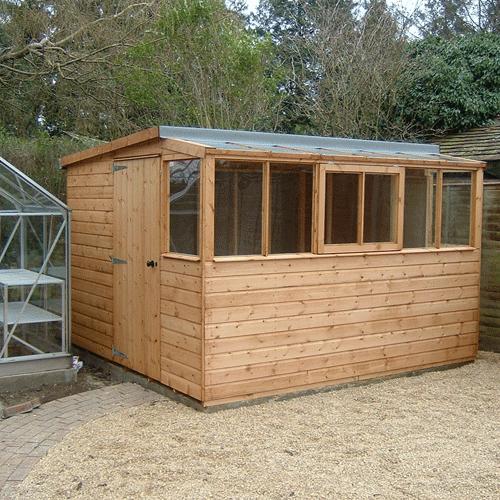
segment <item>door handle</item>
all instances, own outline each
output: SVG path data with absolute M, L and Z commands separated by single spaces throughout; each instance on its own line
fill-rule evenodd
M 153 260 L 149 261 L 146 262 L 147 267 L 155 267 L 159 264 Z

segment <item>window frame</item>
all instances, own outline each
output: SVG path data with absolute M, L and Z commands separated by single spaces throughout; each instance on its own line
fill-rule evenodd
M 316 185 L 318 196 L 316 215 L 316 253 L 320 254 L 339 253 L 353 253 L 379 251 L 391 251 L 402 250 L 403 240 L 404 194 L 405 168 L 396 166 L 365 165 L 322 163 L 319 167 L 318 179 Z M 359 174 L 361 181 L 358 185 L 358 191 L 357 200 L 358 204 L 357 243 L 326 244 L 325 239 L 326 192 L 326 176 L 332 173 L 339 173 Z M 393 194 L 395 214 L 393 218 L 395 226 L 393 230 L 395 241 L 385 242 L 363 242 L 365 203 L 365 179 L 367 174 L 377 175 L 396 175 L 395 190 Z
M 192 156 L 178 155 L 174 157 L 163 156 L 161 170 L 162 186 L 161 191 L 162 207 L 160 224 L 163 235 L 161 240 L 165 246 L 161 251 L 162 256 L 192 261 L 216 261 L 249 260 L 273 258 L 280 259 L 303 255 L 318 255 L 402 251 L 428 251 L 473 250 L 480 247 L 481 233 L 478 229 L 481 221 L 483 172 L 482 168 L 455 167 L 450 165 L 423 164 L 394 164 L 368 163 L 360 165 L 355 163 L 347 164 L 335 162 L 289 159 L 248 158 L 217 156 L 197 157 L 200 161 L 199 227 L 198 238 L 199 256 L 169 252 L 170 191 L 170 162 L 196 159 Z M 325 232 L 326 172 L 378 174 L 392 174 L 397 176 L 395 199 L 395 242 L 369 243 L 358 244 L 354 243 L 325 245 L 324 240 Z M 217 160 L 233 160 L 259 162 L 263 164 L 262 235 L 262 253 L 253 255 L 214 255 L 214 226 L 215 164 Z M 296 253 L 271 253 L 269 228 L 270 208 L 271 164 L 284 164 L 305 164 L 312 168 L 312 190 L 311 251 Z M 434 246 L 418 247 L 403 247 L 405 188 L 405 174 L 407 169 L 428 170 L 435 171 L 437 177 L 436 194 L 436 216 L 435 225 L 436 241 Z M 442 199 L 443 172 L 471 172 L 470 226 L 469 231 L 469 246 L 457 245 L 441 246 L 441 230 L 440 219 L 442 215 Z
M 261 213 L 261 253 L 250 254 L 216 255 L 214 251 L 210 258 L 216 261 L 220 260 L 250 258 L 254 259 L 259 257 L 282 256 L 302 254 L 314 254 L 314 208 L 315 204 L 314 195 L 314 186 L 317 169 L 317 162 L 311 161 L 302 161 L 286 159 L 278 159 L 274 160 L 249 157 L 244 159 L 238 158 L 228 158 L 215 156 L 213 160 L 214 194 L 215 194 L 215 180 L 216 166 L 218 161 L 226 161 L 246 163 L 257 163 L 261 165 L 262 169 L 262 189 L 261 194 L 262 198 Z M 301 165 L 311 168 L 313 192 L 311 196 L 311 250 L 303 252 L 281 253 L 275 253 L 271 252 L 271 201 L 272 169 L 276 166 L 283 166 L 285 171 L 287 165 L 294 167 Z M 213 237 L 215 238 L 215 198 L 214 203 Z
M 478 172 L 466 169 L 445 169 L 438 170 L 437 175 L 436 198 L 436 215 L 435 238 L 435 248 L 440 249 L 447 249 L 452 248 L 465 249 L 475 247 L 477 237 L 476 232 L 477 231 L 475 221 L 477 208 L 475 202 L 477 197 L 478 183 Z M 444 189 L 445 185 L 444 180 L 445 174 L 455 173 L 466 173 L 470 173 L 469 222 L 469 232 L 468 245 L 450 244 L 443 243 L 443 204 L 445 201 L 444 194 Z
M 161 255 L 193 261 L 200 261 L 202 257 L 203 247 L 202 222 L 203 218 L 203 190 L 204 184 L 203 173 L 205 160 L 202 158 L 185 155 L 173 158 L 162 158 L 161 175 L 161 210 L 162 216 L 160 221 L 161 229 L 161 238 L 162 244 Z M 170 251 L 171 241 L 171 235 L 170 231 L 171 221 L 171 210 L 170 203 L 171 189 L 170 182 L 171 162 L 193 161 L 198 159 L 199 163 L 199 182 L 198 205 L 198 219 L 197 223 L 198 227 L 196 239 L 197 254 L 192 254 Z

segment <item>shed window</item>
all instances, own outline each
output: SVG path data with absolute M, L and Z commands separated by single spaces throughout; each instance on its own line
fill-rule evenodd
M 271 164 L 270 169 L 271 181 L 270 204 L 270 253 L 274 254 L 281 253 L 292 253 L 311 252 L 312 222 L 312 197 L 313 171 L 311 165 Z
M 217 160 L 215 166 L 214 255 L 220 256 L 310 252 L 312 236 L 312 205 L 313 165 L 302 164 L 233 161 Z
M 403 241 L 404 248 L 412 248 L 435 247 L 436 200 L 437 174 L 436 170 L 420 169 L 406 169 L 405 178 L 404 232 Z
M 405 248 L 457 246 L 469 246 L 471 239 L 472 174 L 467 171 L 458 171 L 448 172 L 419 169 L 406 169 L 405 181 L 404 237 L 403 244 Z
M 200 159 L 192 159 L 190 160 L 175 161 L 170 162 L 169 177 L 169 251 L 171 252 L 192 255 L 199 255 L 199 229 L 200 195 Z
M 399 185 L 401 174 L 398 168 L 385 168 L 379 172 L 373 167 L 370 172 L 357 169 L 338 169 L 332 165 L 325 165 L 320 178 L 320 214 L 323 219 L 320 223 L 318 248 L 320 252 L 352 251 L 367 250 L 396 249 L 398 245 L 397 238 L 397 230 L 398 214 L 401 209 L 399 205 Z
M 441 241 L 441 246 L 470 246 L 471 213 L 471 204 L 472 200 L 471 191 L 472 184 L 471 179 L 471 172 L 443 172 L 442 202 Z
M 262 250 L 262 200 L 263 178 L 263 164 L 254 162 L 217 161 L 215 175 L 215 240 L 214 245 L 215 255 L 243 255 L 260 254 Z

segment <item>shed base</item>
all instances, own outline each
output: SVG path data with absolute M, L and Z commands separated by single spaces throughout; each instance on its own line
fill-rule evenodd
M 273 395 L 218 404 L 211 406 L 204 406 L 198 401 L 158 382 L 152 380 L 145 376 L 104 359 L 90 352 L 73 345 L 72 350 L 85 364 L 102 369 L 105 373 L 109 373 L 113 379 L 122 382 L 136 383 L 147 389 L 158 393 L 172 400 L 186 405 L 196 410 L 206 413 L 212 413 L 224 410 L 265 403 L 271 401 L 281 401 L 323 392 L 328 392 L 351 387 L 380 383 L 390 379 L 416 376 L 428 372 L 434 372 L 452 369 L 474 362 L 474 360 L 438 366 L 366 379 L 334 384 L 325 386 Z

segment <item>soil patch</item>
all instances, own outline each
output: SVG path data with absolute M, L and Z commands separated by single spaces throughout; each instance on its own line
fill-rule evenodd
M 76 382 L 57 384 L 45 384 L 39 388 L 35 389 L 26 388 L 25 390 L 12 392 L 0 392 L 0 406 L 9 407 L 28 402 L 37 399 L 43 404 L 47 402 L 83 392 L 104 387 L 118 383 L 110 374 L 102 369 L 84 364 L 78 372 Z

